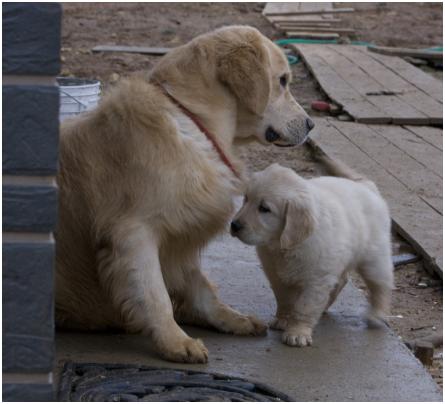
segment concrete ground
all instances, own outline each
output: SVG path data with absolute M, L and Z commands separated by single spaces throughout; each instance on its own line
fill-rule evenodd
M 297 401 L 442 401 L 442 395 L 434 381 L 421 364 L 391 330 L 371 330 L 366 328 L 362 315 L 366 308 L 366 302 L 363 293 L 349 283 L 328 314 L 323 317 L 314 334 L 314 346 L 306 348 L 294 348 L 283 345 L 280 340 L 280 332 L 270 330 L 267 337 L 237 337 L 199 328 L 185 327 L 190 336 L 201 338 L 210 352 L 209 363 L 205 365 L 184 365 L 166 362 L 157 358 L 150 349 L 149 339 L 138 335 L 57 333 L 57 363 L 56 380 L 65 361 L 139 364 L 166 367 L 195 369 L 241 377 L 265 383 L 291 396 Z M 210 245 L 203 255 L 203 268 L 218 286 L 223 300 L 242 312 L 254 314 L 266 322 L 273 318 L 275 307 L 273 295 L 263 274 L 253 248 L 244 245 L 229 236 L 224 236 Z

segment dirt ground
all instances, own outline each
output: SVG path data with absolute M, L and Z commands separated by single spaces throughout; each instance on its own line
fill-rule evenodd
M 126 53 L 92 53 L 91 48 L 98 45 L 119 45 L 173 47 L 183 44 L 197 35 L 225 25 L 246 24 L 254 26 L 271 39 L 284 37 L 260 14 L 265 3 L 63 3 L 64 11 L 62 33 L 62 75 L 99 79 L 105 91 L 122 77 L 136 71 L 150 69 L 159 57 Z M 355 28 L 356 34 L 350 39 L 369 42 L 384 46 L 429 47 L 442 45 L 442 3 L 347 3 L 347 7 L 355 7 L 356 13 L 341 15 L 346 26 Z M 424 272 L 421 263 L 399 266 L 395 273 L 396 281 L 390 325 L 404 341 L 427 337 L 436 332 L 442 332 L 442 282 L 433 279 Z M 264 168 L 272 162 L 278 162 L 294 169 L 303 176 L 311 177 L 322 173 L 322 169 L 311 158 L 310 150 L 306 146 L 290 150 L 251 145 L 241 150 L 249 168 L 256 170 Z M 309 109 L 313 100 L 326 99 L 302 62 L 292 66 L 294 78 L 291 89 L 297 100 L 312 115 L 318 115 Z M 442 348 L 436 350 L 434 363 L 429 369 L 438 384 L 442 387 Z M 398 237 L 394 236 L 394 252 L 409 250 L 408 246 Z M 436 77 L 442 77 L 441 71 L 435 71 Z

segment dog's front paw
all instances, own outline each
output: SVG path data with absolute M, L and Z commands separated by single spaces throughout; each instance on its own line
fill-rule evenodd
M 269 325 L 271 329 L 278 330 L 285 330 L 288 326 L 288 319 L 286 318 L 280 317 L 276 317 Z
M 200 339 L 195 339 L 185 336 L 168 346 L 164 344 L 159 347 L 159 353 L 164 359 L 175 362 L 190 363 L 208 363 L 208 351 L 203 343 Z
M 255 317 L 253 316 L 240 316 L 237 320 L 233 325 L 233 329 L 232 332 L 237 335 L 246 335 L 259 336 L 263 336 L 267 334 L 267 325 Z
M 312 345 L 312 330 L 307 327 L 291 327 L 284 331 L 282 338 L 283 343 L 290 346 L 303 347 Z

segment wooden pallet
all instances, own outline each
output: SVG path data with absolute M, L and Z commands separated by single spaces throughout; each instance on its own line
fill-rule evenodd
M 368 51 L 364 46 L 340 45 L 299 45 L 292 45 L 302 57 L 326 94 L 339 105 L 358 122 L 367 123 L 386 123 L 419 125 L 442 124 L 443 120 L 442 87 L 442 82 L 399 58 L 383 55 Z
M 358 124 L 353 122 L 343 122 L 333 119 L 315 118 L 315 127 L 311 133 L 309 144 L 320 149 L 329 156 L 341 160 L 376 183 L 390 207 L 394 229 L 411 244 L 422 257 L 426 268 L 442 276 L 443 266 L 442 251 L 442 222 L 443 218 L 442 205 L 442 130 L 436 128 L 415 126 L 371 125 Z
M 320 39 L 337 39 L 340 35 L 354 32 L 354 30 L 349 28 L 345 28 L 338 25 L 341 20 L 333 16 L 338 14 L 355 11 L 350 8 L 334 8 L 331 2 L 316 3 L 308 2 L 292 2 L 290 3 L 267 3 L 263 11 L 263 15 L 280 30 L 285 31 L 286 36 L 290 37 Z

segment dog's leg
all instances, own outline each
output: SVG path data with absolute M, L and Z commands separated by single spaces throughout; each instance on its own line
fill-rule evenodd
M 111 297 L 115 308 L 119 311 L 127 330 L 133 332 L 139 332 L 152 338 L 159 354 L 168 360 L 179 362 L 196 363 L 207 363 L 207 350 L 200 340 L 191 338 L 178 326 L 173 317 L 172 304 L 163 279 L 158 254 L 158 249 L 155 237 L 144 227 L 133 224 L 122 224 L 114 227 L 104 247 L 98 252 L 98 262 L 99 278 L 104 289 Z
M 326 277 L 313 282 L 306 284 L 295 301 L 292 316 L 288 321 L 287 327 L 282 335 L 282 339 L 285 344 L 292 346 L 305 346 L 312 345 L 312 331 L 322 314 L 329 300 L 331 292 L 334 288 L 337 280 L 333 278 L 326 279 Z
M 370 309 L 368 315 L 368 325 L 371 327 L 380 327 L 385 322 L 384 317 L 389 314 L 391 301 L 391 295 L 393 287 L 393 267 L 390 255 L 386 254 L 378 257 L 360 266 L 358 270 L 369 290 Z
M 194 265 L 193 267 L 186 270 L 187 287 L 183 292 L 183 302 L 179 314 L 186 322 L 201 325 L 214 327 L 220 331 L 240 335 L 265 335 L 267 332 L 267 326 L 253 316 L 245 316 L 221 302 L 217 295 L 216 288 L 212 285 L 201 271 L 198 265 Z

